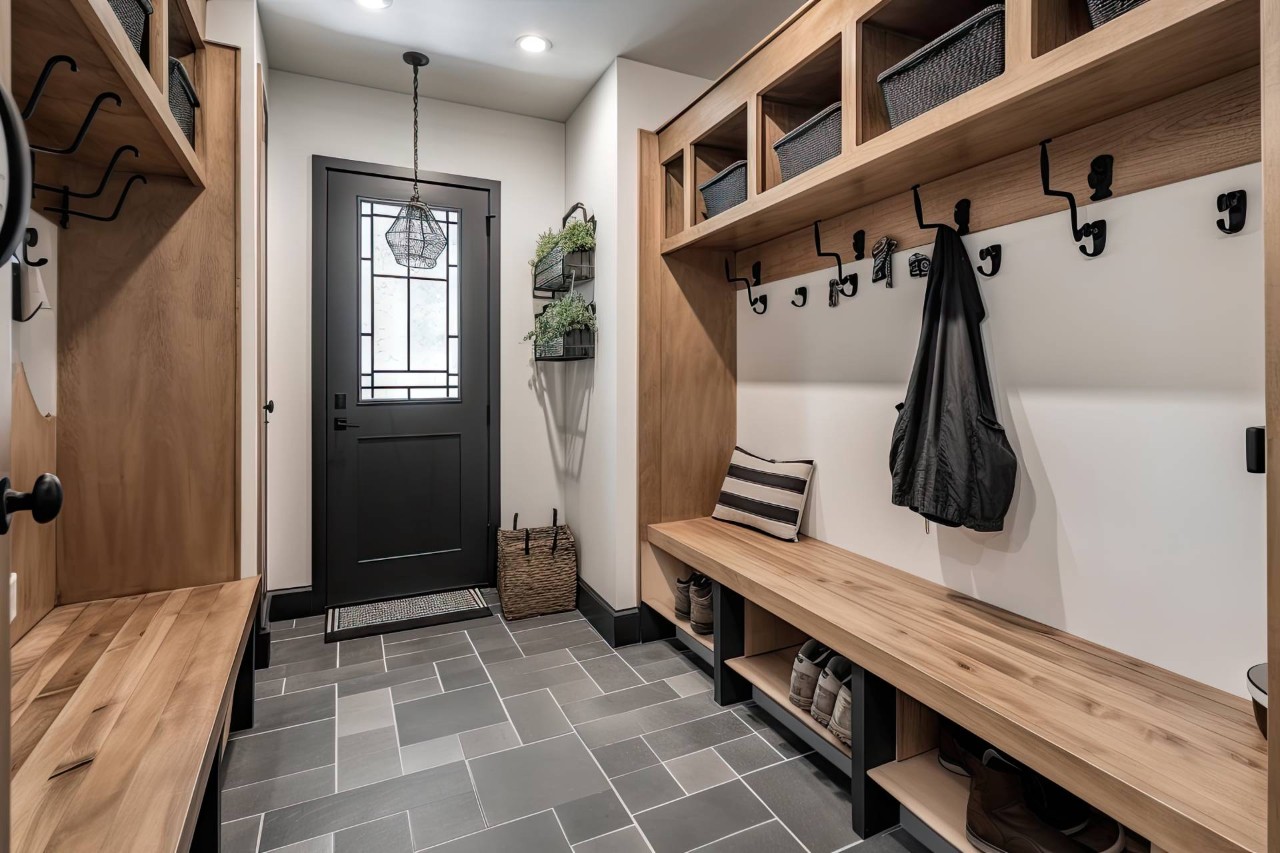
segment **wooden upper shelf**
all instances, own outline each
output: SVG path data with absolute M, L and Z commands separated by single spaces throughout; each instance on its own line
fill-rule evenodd
M 1267 747 L 1244 700 L 817 540 L 788 543 L 706 518 L 650 525 L 649 543 L 726 585 L 944 715 L 990 741 L 1170 851 L 1218 853 L 1266 850 Z
M 140 152 L 137 160 L 126 156 L 121 162 L 120 171 L 184 178 L 199 189 L 205 186 L 204 170 L 197 155 L 173 117 L 166 96 L 132 45 L 107 0 L 13 0 L 13 63 L 14 95 L 24 107 L 48 58 L 63 54 L 74 58 L 80 71 L 73 73 L 64 65 L 55 69 L 27 127 L 31 143 L 51 147 L 66 147 L 74 140 L 98 93 L 112 92 L 121 97 L 122 107 L 106 102 L 94 120 L 80 149 L 73 156 L 36 155 L 39 179 L 47 183 L 68 164 L 85 167 L 85 175 L 75 178 L 89 185 L 72 189 L 91 189 L 119 147 L 133 144 Z M 203 5 L 190 0 L 175 0 L 173 9 L 194 26 L 193 44 L 202 45 Z
M 811 223 L 909 190 L 913 184 L 923 184 L 1036 145 L 1042 139 L 1082 128 L 1253 66 L 1259 63 L 1259 6 L 1248 0 L 1153 0 L 1098 28 L 1055 45 L 1056 34 L 1047 34 L 1054 11 L 1071 5 L 1051 0 L 1006 0 L 1007 43 L 1004 75 L 890 131 L 873 125 L 867 99 L 879 98 L 871 62 L 861 62 L 865 27 L 877 28 L 898 0 L 819 0 L 792 19 L 701 98 L 659 131 L 659 158 L 665 164 L 684 153 L 685 168 L 692 168 L 691 147 L 709 130 L 746 105 L 752 114 L 746 144 L 752 163 L 747 201 L 713 218 L 678 228 L 661 242 L 664 255 L 689 247 L 740 250 L 806 227 Z M 844 153 L 785 183 L 766 189 L 760 166 L 764 153 L 760 100 L 775 82 L 801 67 L 832 38 L 840 38 L 843 55 Z

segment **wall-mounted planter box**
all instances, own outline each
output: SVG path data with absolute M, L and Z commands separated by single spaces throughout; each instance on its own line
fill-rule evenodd
M 533 273 L 533 288 L 535 296 L 552 297 L 557 294 L 567 292 L 575 285 L 589 282 L 594 279 L 594 250 L 579 252 L 566 253 L 558 248 L 553 251 L 536 266 Z
M 595 355 L 595 333 L 588 329 L 580 329 L 569 332 L 561 339 L 543 344 L 534 343 L 535 361 L 546 362 L 578 361 L 593 359 Z

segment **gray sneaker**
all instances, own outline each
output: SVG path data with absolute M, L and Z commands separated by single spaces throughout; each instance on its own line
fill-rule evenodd
M 837 695 L 828 728 L 845 746 L 851 746 L 851 712 L 852 704 L 851 681 L 851 674 L 845 677 Z
M 831 650 L 811 638 L 801 648 L 794 662 L 790 685 L 789 699 L 791 703 L 806 711 L 811 710 L 818 682 L 826 664 L 833 654 Z
M 696 575 L 696 572 L 692 577 L 682 579 L 678 578 L 675 583 L 674 600 L 674 607 L 677 617 L 686 620 L 690 620 L 690 597 L 689 593 L 690 587 Z
M 694 633 L 702 635 L 708 635 L 714 633 L 713 590 L 712 580 L 704 576 L 699 575 L 692 579 L 689 587 L 690 609 L 690 623 Z
M 828 661 L 818 680 L 810 712 L 813 717 L 824 726 L 828 726 L 832 721 L 832 716 L 842 684 L 850 675 L 852 671 L 851 661 L 834 654 Z

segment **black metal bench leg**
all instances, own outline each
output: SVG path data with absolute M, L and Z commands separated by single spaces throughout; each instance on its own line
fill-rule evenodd
M 256 629 L 251 629 L 237 675 L 232 700 L 230 726 L 231 731 L 239 731 L 252 728 L 254 723 L 255 673 L 255 653 L 257 638 Z
M 851 727 L 853 747 L 851 785 L 853 830 L 862 838 L 866 839 L 899 823 L 899 806 L 895 799 L 867 776 L 867 771 L 896 759 L 896 725 L 897 693 L 893 686 L 855 665 L 851 685 L 854 702 L 851 715 Z
M 221 825 L 220 797 L 222 778 L 222 763 L 219 748 L 215 748 L 213 759 L 192 838 L 190 848 L 191 853 L 219 853 Z
M 741 595 L 718 583 L 713 583 L 714 641 L 714 661 L 713 672 L 715 701 L 722 706 L 749 700 L 752 695 L 751 685 L 746 679 L 727 666 L 727 661 L 745 655 L 745 601 Z
M 639 617 L 640 643 L 646 643 L 675 637 L 675 626 L 646 604 L 642 602 L 639 606 Z

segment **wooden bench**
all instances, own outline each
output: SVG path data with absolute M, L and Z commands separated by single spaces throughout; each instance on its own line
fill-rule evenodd
M 944 837 L 963 841 L 964 786 L 920 783 L 940 771 L 927 753 L 936 745 L 936 722 L 928 709 L 956 721 L 1116 818 L 1165 850 L 1210 853 L 1266 850 L 1267 752 L 1245 700 L 976 600 L 904 572 L 813 539 L 788 544 L 739 527 L 704 518 L 649 526 L 648 544 L 723 585 L 795 631 L 775 630 L 779 647 L 805 634 L 825 643 L 898 690 L 896 759 L 868 774 Z M 757 639 L 744 660 L 725 660 L 728 669 L 757 683 L 769 683 L 788 713 L 784 685 L 791 648 L 772 652 Z M 642 582 L 642 599 L 665 606 L 650 569 Z M 716 613 L 732 634 L 737 615 Z
M 221 754 L 229 729 L 252 725 L 254 616 L 258 600 L 258 578 L 235 582 L 57 607 L 13 647 L 11 693 L 11 836 L 12 850 L 158 851 L 217 850 L 219 825 L 218 803 Z

